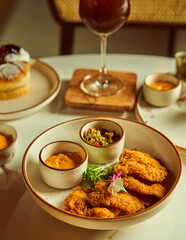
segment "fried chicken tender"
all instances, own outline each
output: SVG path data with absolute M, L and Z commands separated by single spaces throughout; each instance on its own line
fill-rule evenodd
M 94 190 L 99 192 L 103 192 L 102 191 L 104 192 L 107 191 L 108 185 L 109 187 L 110 182 L 106 181 L 98 181 L 94 183 Z
M 105 218 L 112 218 L 116 217 L 120 214 L 121 210 L 119 209 L 114 209 L 116 208 L 110 209 L 103 207 L 95 207 L 91 209 L 89 209 L 89 215 L 90 217 Z
M 90 190 L 83 188 L 78 188 L 69 194 L 69 196 L 65 199 L 64 203 L 65 211 L 68 211 L 74 214 L 91 217 L 106 218 L 111 218 L 115 217 L 119 215 L 121 210 L 119 209 L 110 209 L 103 207 L 92 207 L 89 202 L 89 198 L 88 193 L 89 195 Z
M 86 216 L 88 213 L 87 201 L 88 197 L 89 189 L 83 188 L 78 188 L 71 192 L 65 200 L 64 203 L 64 208 L 65 210 L 70 212 L 74 214 L 82 215 Z
M 134 191 L 139 193 L 142 194 L 149 195 L 153 195 L 161 199 L 166 193 L 166 189 L 162 185 L 158 183 L 154 183 L 149 185 L 142 182 L 141 181 L 130 176 L 128 177 L 123 178 L 124 187 L 128 190 Z
M 121 177 L 125 188 L 128 192 L 122 192 L 122 191 L 114 193 L 110 190 L 111 181 L 98 181 L 94 183 L 94 187 L 90 189 L 84 188 L 77 188 L 73 191 L 67 197 L 64 202 L 64 210 L 65 210 L 71 213 L 83 216 L 99 218 L 113 218 L 118 216 L 129 215 L 134 214 L 154 204 L 157 200 L 165 196 L 166 192 L 166 188 L 160 184 L 166 177 L 168 173 L 166 168 L 157 160 L 149 154 L 138 151 L 125 150 L 120 156 L 119 162 L 113 166 L 115 173 L 122 171 Z
M 122 210 L 127 214 L 133 214 L 145 208 L 145 203 L 134 196 L 126 192 L 122 193 L 119 193 L 115 195 L 113 195 L 108 191 L 100 191 L 102 192 L 96 191 L 92 191 L 88 196 L 88 202 L 94 207 L 99 207 L 114 208 L 118 208 Z
M 90 190 L 82 188 L 75 189 L 73 192 L 71 192 L 64 202 L 65 210 L 70 212 L 74 214 L 79 214 L 79 215 L 95 217 L 106 218 L 114 217 L 119 215 L 121 210 L 127 214 L 133 214 L 143 209 L 147 206 L 145 202 L 130 194 L 126 192 L 113 195 L 108 189 L 108 182 L 98 181 L 94 189 Z
M 160 164 L 160 162 L 150 155 L 149 154 L 138 151 L 125 150 L 120 156 L 119 161 L 120 159 L 120 162 L 114 166 L 114 170 L 118 173 L 121 169 L 122 171 L 122 176 L 126 176 L 127 175 L 139 178 L 145 179 L 149 181 L 161 182 L 166 178 L 167 174 L 167 170 L 164 166 Z

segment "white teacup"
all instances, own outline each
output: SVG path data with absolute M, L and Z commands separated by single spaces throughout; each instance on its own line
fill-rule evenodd
M 8 146 L 0 150 L 0 166 L 4 165 L 11 161 L 13 158 L 15 154 L 15 144 L 17 137 L 17 133 L 14 127 L 11 126 L 7 124 L 1 123 L 0 124 L 0 133 L 8 139 Z

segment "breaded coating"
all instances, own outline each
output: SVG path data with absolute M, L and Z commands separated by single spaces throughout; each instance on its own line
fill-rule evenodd
M 150 155 L 149 154 L 138 151 L 125 150 L 121 155 L 120 158 L 120 162 L 114 166 L 114 170 L 117 172 L 121 165 L 121 169 L 124 168 L 124 175 L 122 171 L 123 176 L 127 175 L 132 176 L 139 178 L 145 179 L 149 181 L 161 182 L 166 178 L 167 174 L 167 170 L 160 162 Z
M 116 164 L 114 166 L 114 171 L 117 173 L 121 171 L 122 171 L 122 174 L 120 175 L 125 176 L 128 174 L 128 170 L 127 166 L 124 166 L 120 163 Z
M 66 198 L 64 202 L 65 210 L 70 212 L 74 214 L 79 214 L 79 215 L 96 217 L 101 216 L 106 218 L 111 217 L 118 216 L 121 210 L 127 214 L 133 214 L 140 210 L 144 209 L 145 207 L 145 202 L 130 194 L 125 192 L 126 193 L 119 193 L 116 195 L 112 195 L 112 193 L 108 190 L 107 186 L 99 190 L 93 189 L 91 191 L 83 188 L 79 188 L 70 193 L 70 195 Z M 102 181 L 98 182 L 101 184 Z
M 102 192 L 103 191 L 107 191 L 107 189 L 110 183 L 109 181 L 98 181 L 94 183 L 94 190 L 97 191 Z
M 119 209 L 113 208 L 115 209 L 110 209 L 103 207 L 95 207 L 91 209 L 89 209 L 89 215 L 90 217 L 105 218 L 112 218 L 116 217 L 120 214 L 121 210 Z
M 65 210 L 71 212 L 71 213 L 80 215 L 84 216 L 102 218 L 111 218 L 115 217 L 119 215 L 121 210 L 119 209 L 113 208 L 115 209 L 110 208 L 110 209 L 103 207 L 93 207 L 89 204 L 88 199 L 89 201 L 88 193 L 89 195 L 90 190 L 83 188 L 78 188 L 69 194 L 69 196 L 65 199 L 64 204 Z
M 123 182 L 126 189 L 129 190 L 137 192 L 141 194 L 149 195 L 153 195 L 161 199 L 161 198 L 165 196 L 166 192 L 166 189 L 162 185 L 158 183 L 154 183 L 149 185 L 142 182 L 141 181 L 130 176 L 128 177 L 123 178 Z
M 102 192 L 98 192 L 92 191 L 88 196 L 88 202 L 94 207 L 99 207 L 114 208 L 118 208 L 122 210 L 127 214 L 133 214 L 145 208 L 144 203 L 141 201 L 136 197 L 126 192 L 122 193 L 118 193 L 117 195 L 111 195 L 113 194 L 106 192 L 108 191 Z
M 78 188 L 71 192 L 65 200 L 64 203 L 64 208 L 65 210 L 70 212 L 74 214 L 82 215 L 86 216 L 87 214 L 88 209 L 87 204 L 88 194 L 89 190 L 84 188 Z
M 113 166 L 115 173 L 120 173 L 113 176 L 111 181 L 98 181 L 94 183 L 94 187 L 90 189 L 84 188 L 78 188 L 71 192 L 64 202 L 64 210 L 74 214 L 96 218 L 113 218 L 118 216 L 131 215 L 136 213 L 154 204 L 166 194 L 166 188 L 161 183 L 166 178 L 168 173 L 166 168 L 157 160 L 149 154 L 138 151 L 125 150 L 120 156 L 119 162 Z M 111 185 L 117 189 L 116 191 L 112 191 Z

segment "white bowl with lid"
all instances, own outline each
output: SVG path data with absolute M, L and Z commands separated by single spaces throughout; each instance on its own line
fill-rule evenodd
M 164 107 L 172 104 L 176 102 L 179 98 L 181 93 L 182 85 L 181 81 L 177 78 L 174 76 L 170 74 L 158 73 L 153 73 L 155 74 L 150 74 L 145 78 L 143 86 L 143 94 L 146 101 L 150 104 L 154 106 L 160 107 Z

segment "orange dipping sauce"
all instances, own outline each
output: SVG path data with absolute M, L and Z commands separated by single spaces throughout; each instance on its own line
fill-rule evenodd
M 7 146 L 8 148 L 9 143 L 7 137 L 1 134 L 0 135 L 0 150 L 5 149 Z
M 77 167 L 83 163 L 83 158 L 80 152 L 67 152 L 63 153 L 60 153 L 56 155 L 52 155 L 52 156 L 46 159 L 45 164 L 46 164 L 51 167 L 57 169 L 61 169 L 63 170 L 68 169 L 72 169 Z
M 174 88 L 175 86 L 175 85 L 169 82 L 165 81 L 159 81 L 155 82 L 151 84 L 148 85 L 150 88 L 161 91 L 169 90 Z

